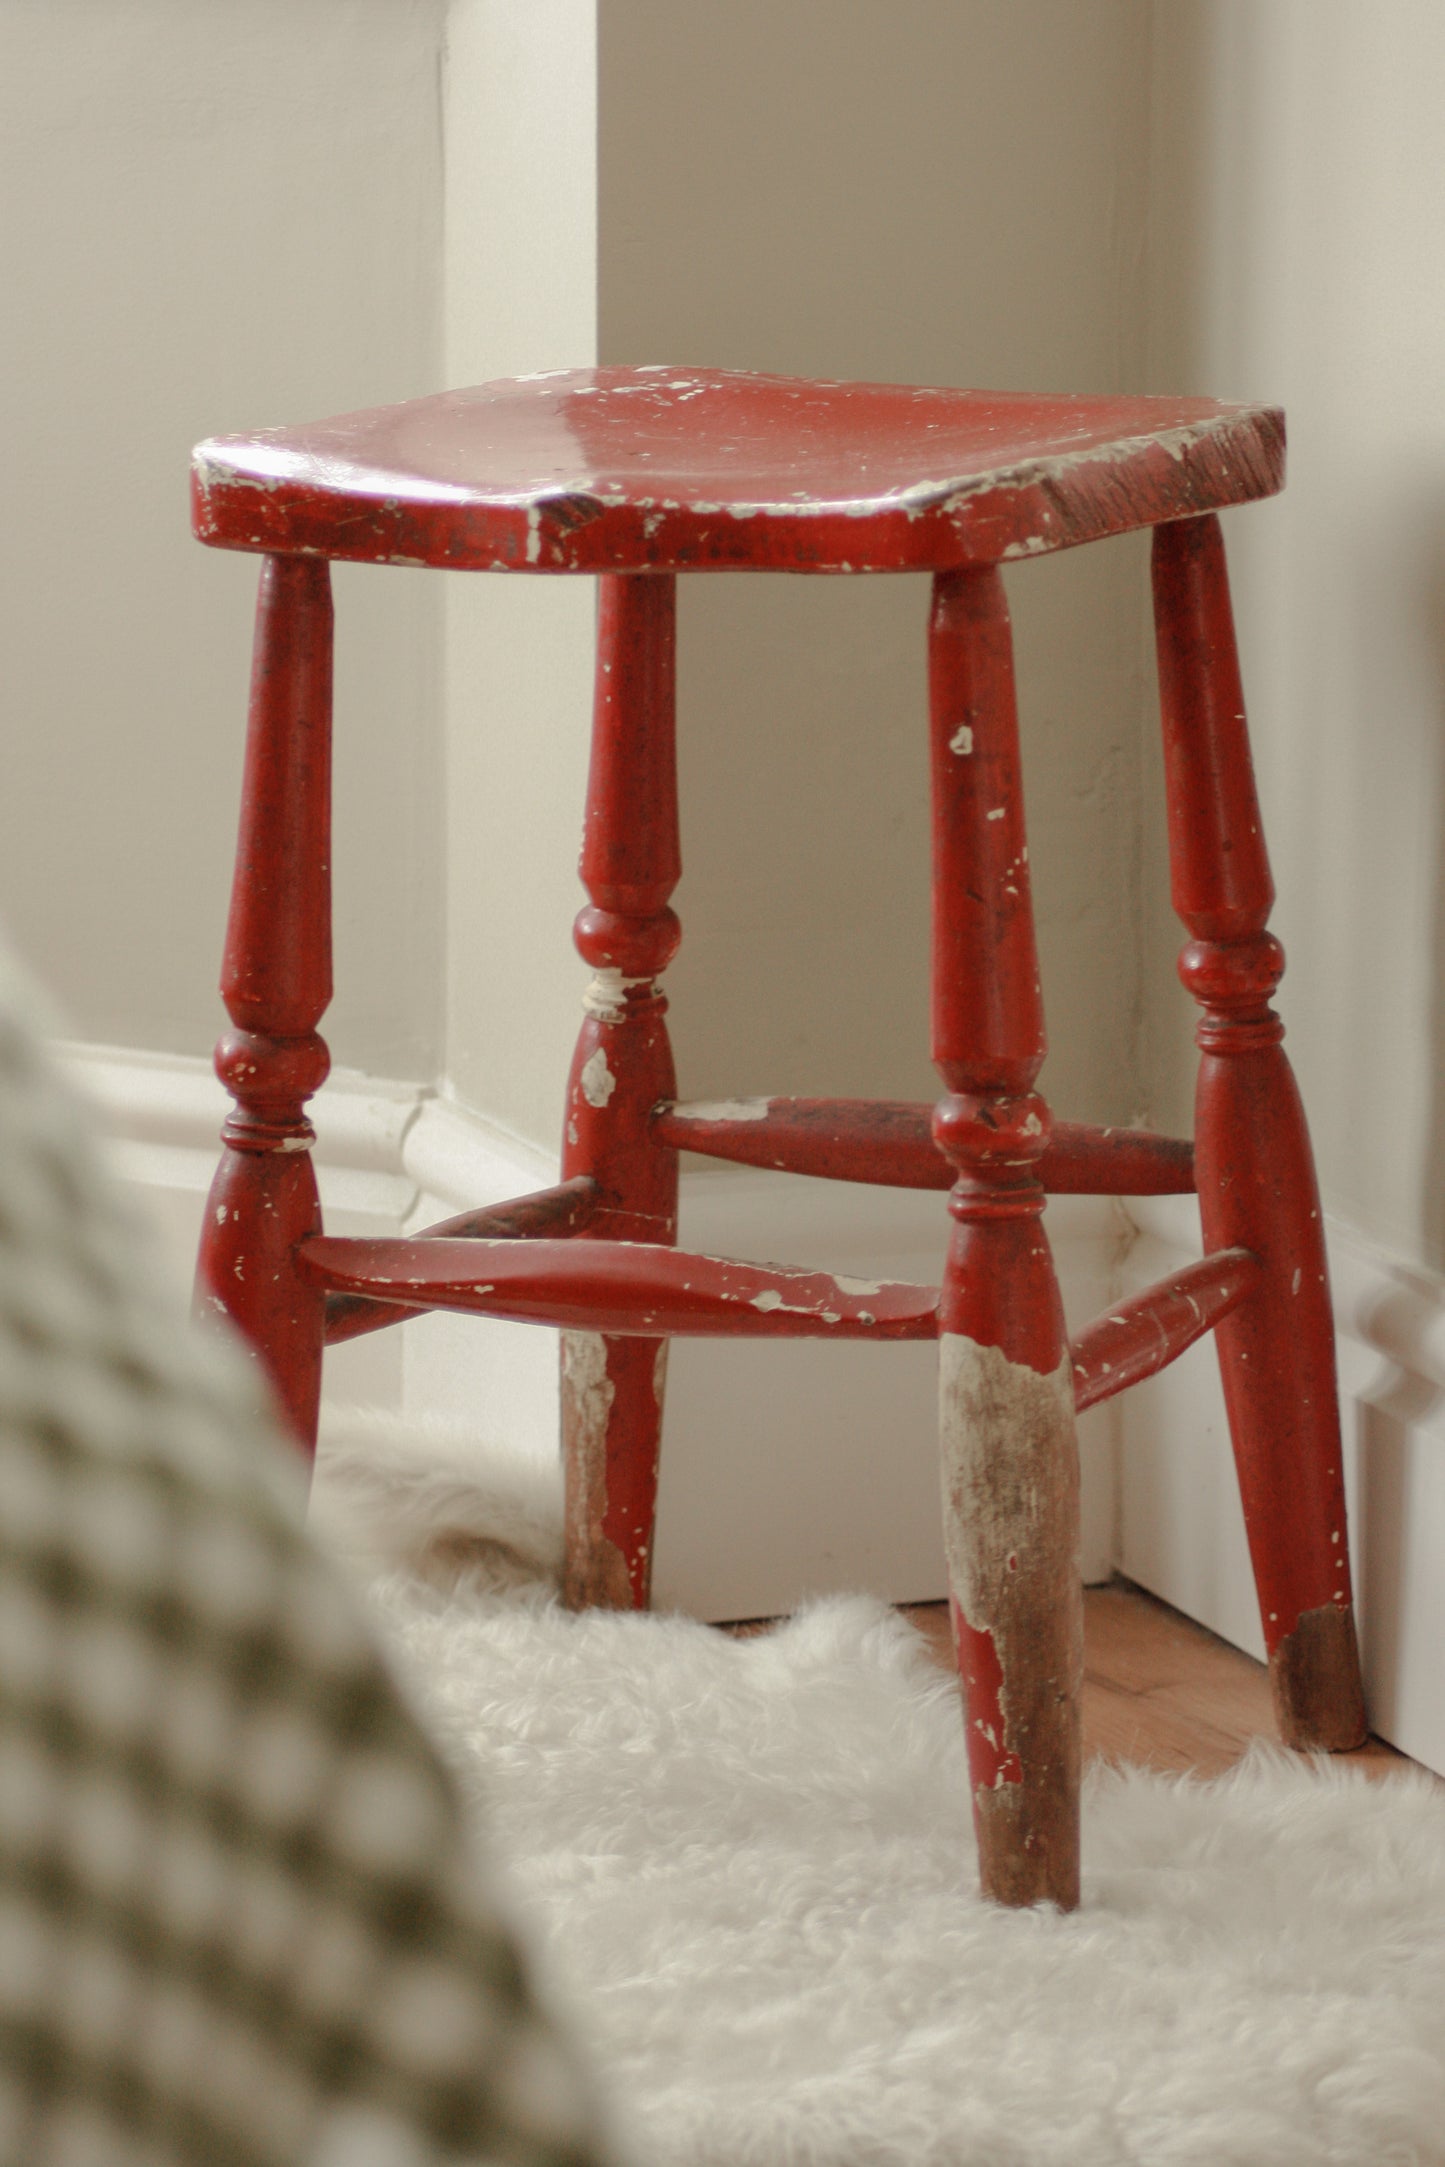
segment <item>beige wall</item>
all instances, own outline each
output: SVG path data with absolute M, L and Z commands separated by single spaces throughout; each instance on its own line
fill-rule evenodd
M 1144 0 L 1092 11 L 1058 0 L 1020 10 L 1006 0 L 788 0 L 604 0 L 463 0 L 451 13 L 448 107 L 447 380 L 582 362 L 674 359 L 797 372 L 1101 389 L 1133 381 L 1140 365 L 1148 58 Z M 685 949 L 670 979 L 683 1090 L 929 1093 L 923 581 L 716 580 L 684 582 L 680 647 Z M 535 1141 L 553 1142 L 583 974 L 569 947 L 588 718 L 591 593 L 552 583 L 453 581 L 448 594 L 448 1075 L 458 1094 Z M 1137 1106 L 1135 911 L 1140 552 L 1131 544 L 1036 568 L 1014 580 L 1045 979 L 1056 1047 L 1047 1084 L 1075 1116 L 1129 1117 Z
M 404 397 L 434 387 L 438 373 L 441 175 L 438 76 L 442 0 L 0 0 L 0 290 L 3 294 L 7 567 L 0 591 L 7 766 L 0 802 L 0 917 L 66 1006 L 79 1035 L 138 1047 L 204 1052 L 223 1020 L 214 990 L 234 835 L 255 565 L 201 550 L 189 539 L 185 482 L 189 445 L 200 436 Z M 338 1059 L 391 1074 L 430 1074 L 438 1045 L 440 918 L 436 582 L 348 569 L 338 575 L 338 996 L 328 1029 Z
M 606 0 L 599 56 L 599 299 L 602 360 L 683 362 L 905 381 L 1107 390 L 1135 380 L 1142 358 L 1141 285 L 1146 137 L 1147 7 L 1079 7 L 1074 0 L 788 0 Z M 927 858 L 924 674 L 927 581 L 715 578 L 683 583 L 680 652 L 684 948 L 670 976 L 683 1092 L 934 1093 L 927 1034 Z M 1044 1085 L 1073 1116 L 1128 1118 L 1135 1110 L 1134 814 L 1137 710 L 1137 549 L 1131 543 L 1012 575 L 1045 988 L 1053 1047 Z
M 1232 515 L 1230 534 L 1260 786 L 1281 900 L 1274 920 L 1292 959 L 1280 999 L 1314 1127 L 1327 1205 L 1405 1261 L 1445 1265 L 1445 970 L 1441 952 L 1442 713 L 1445 709 L 1445 167 L 1439 148 L 1445 97 L 1445 15 L 1434 1 L 1174 0 L 1156 10 L 1152 264 L 1155 387 L 1279 400 L 1289 412 L 1291 482 L 1277 504 Z M 1164 868 L 1156 850 L 1147 873 L 1151 1102 L 1163 1113 L 1187 1119 L 1182 997 L 1173 989 Z
M 8 292 L 20 297 L 13 400 L 25 417 L 13 480 L 34 571 L 6 589 L 15 728 L 0 870 L 0 909 L 87 1037 L 176 1051 L 208 1046 L 241 743 L 252 568 L 196 550 L 183 525 L 184 456 L 194 437 L 535 367 L 662 356 L 827 373 L 1112 388 L 1139 370 L 1147 76 L 1146 0 L 1083 11 L 1069 1 L 797 0 L 619 0 L 583 0 L 125 0 L 0 0 Z M 459 1095 L 530 1138 L 553 1141 L 582 972 L 569 945 L 590 691 L 591 589 L 341 570 L 338 583 L 337 998 L 327 1026 L 337 1061 L 393 1075 L 445 1073 Z M 687 941 L 674 978 L 680 1063 L 687 1088 L 927 1092 L 922 582 L 717 581 L 685 589 L 682 669 Z M 1124 544 L 1014 578 L 1055 1097 L 1074 1115 L 1133 1113 L 1138 549 Z
M 590 719 L 595 582 L 451 576 L 445 583 L 446 883 L 446 1074 L 454 1092 L 493 1119 L 554 1151 L 560 1139 L 562 1099 L 584 976 L 571 944 L 571 922 L 584 898 L 576 874 Z M 544 369 L 590 365 L 597 357 L 596 0 L 455 0 L 449 12 L 446 64 L 445 382 L 455 386 Z

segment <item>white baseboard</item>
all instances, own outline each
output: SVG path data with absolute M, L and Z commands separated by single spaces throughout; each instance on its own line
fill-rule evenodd
M 890 1600 L 931 1600 L 945 1593 L 935 1461 L 935 1362 L 931 1346 L 677 1341 L 670 1357 L 656 1573 L 658 1601 L 710 1618 L 773 1615 L 810 1593 L 862 1587 Z M 318 1174 L 328 1226 L 342 1234 L 396 1233 L 554 1181 L 556 1159 L 442 1096 L 340 1071 L 314 1101 Z M 684 1162 L 681 1238 L 698 1249 L 933 1283 L 947 1232 L 944 1198 Z M 365 1403 L 457 1422 L 555 1453 L 558 1417 L 555 1336 L 547 1330 L 436 1313 L 336 1349 L 327 1362 L 327 1400 L 332 1409 Z M 71 1071 L 103 1108 L 119 1170 L 157 1219 L 182 1299 L 227 1101 L 206 1062 L 95 1047 L 66 1048 Z M 1071 1323 L 1080 1324 L 1112 1299 L 1128 1222 L 1105 1200 L 1056 1198 L 1047 1218 Z M 1084 1418 L 1085 1562 L 1089 1578 L 1107 1578 L 1114 1558 L 1117 1411 L 1111 1405 Z

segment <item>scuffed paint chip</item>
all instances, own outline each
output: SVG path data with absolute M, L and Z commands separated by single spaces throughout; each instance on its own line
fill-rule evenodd
M 610 1070 L 604 1049 L 599 1046 L 581 1069 L 580 1082 L 583 1094 L 588 1103 L 595 1108 L 605 1108 L 615 1090 L 617 1080 Z

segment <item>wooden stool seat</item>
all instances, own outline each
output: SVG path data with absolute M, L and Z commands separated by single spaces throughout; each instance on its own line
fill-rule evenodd
M 1273 493 L 1283 480 L 1283 423 L 1278 411 L 1195 400 L 1046 396 L 835 383 L 695 370 L 608 368 L 509 381 L 198 447 L 194 467 L 197 534 L 218 546 L 483 570 L 587 571 L 750 567 L 838 572 L 935 568 L 1029 556 Z
M 943 1515 L 983 1887 L 999 1901 L 1077 1903 L 1082 1642 L 1076 1413 L 1162 1368 L 1207 1331 L 1216 1336 L 1281 1732 L 1294 1745 L 1352 1747 L 1365 1729 L 1348 1564 L 1331 1308 L 1309 1138 L 1270 999 L 1283 970 L 1244 717 L 1218 511 L 1281 486 L 1284 424 L 1275 410 L 1180 400 L 1036 397 L 653 368 L 549 374 L 198 447 L 193 468 L 195 530 L 205 542 L 264 555 L 240 833 L 221 989 L 232 1021 L 216 1062 L 235 1102 L 204 1226 L 201 1305 L 231 1318 L 264 1363 L 299 1441 L 314 1444 L 323 1346 L 437 1308 L 550 1324 L 562 1331 L 567 1601 L 645 1607 L 649 1594 L 665 1356 L 674 1334 L 939 1341 Z M 304 1108 L 329 1067 L 318 1026 L 330 997 L 330 559 L 599 576 L 598 661 L 576 945 L 593 970 L 568 1086 L 559 1182 L 395 1241 L 324 1234 Z M 928 571 L 934 882 L 932 1051 L 946 1090 L 936 1106 L 828 1099 L 679 1100 L 659 981 L 681 937 L 669 900 L 681 872 L 674 735 L 676 573 L 723 569 L 831 573 Z M 1011 634 L 999 564 L 1150 526 L 1174 904 L 1190 935 L 1179 968 L 1201 1011 L 1196 1132 L 1179 1139 L 1058 1122 L 1033 1086 L 1045 1053 L 1014 697 Z M 878 1282 L 677 1249 L 677 1168 L 681 1150 L 828 1178 L 947 1190 L 951 1226 L 938 1287 Z M 1206 1254 L 1067 1338 L 1043 1218 L 1047 1194 L 1198 1193 Z

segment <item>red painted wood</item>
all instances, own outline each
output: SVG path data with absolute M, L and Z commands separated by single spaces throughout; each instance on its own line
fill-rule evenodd
M 677 1093 L 659 977 L 676 950 L 681 930 L 667 902 L 681 873 L 675 756 L 675 581 L 667 575 L 604 578 L 600 583 L 594 725 L 580 872 L 591 901 L 576 919 L 575 945 L 594 971 L 568 1084 L 562 1162 L 563 1177 L 589 1175 L 599 1190 L 589 1234 L 616 1242 L 669 1244 L 676 1236 L 677 1154 L 651 1132 L 652 1109 Z M 564 1340 L 562 1401 L 567 1528 L 564 1598 L 570 1603 L 646 1608 L 649 1596 L 666 1348 L 662 1341 L 616 1336 L 599 1348 Z
M 1270 999 L 1283 970 L 1283 951 L 1264 927 L 1273 897 L 1248 744 L 1222 540 L 1214 517 L 1160 528 L 1154 542 L 1154 585 L 1175 907 L 1193 937 L 1182 953 L 1181 976 L 1201 1007 L 1195 1170 L 1207 1249 L 1247 1247 L 1261 1258 L 1259 1291 L 1221 1324 L 1216 1337 L 1278 1712 L 1289 1742 L 1344 1749 L 1364 1735 L 1364 1713 L 1353 1621 L 1331 1310 L 1318 1195 L 1303 1112 Z
M 299 1437 L 313 1439 L 324 1318 L 336 1340 L 433 1305 L 563 1324 L 568 1601 L 644 1606 L 648 1598 L 664 1357 L 671 1332 L 940 1339 L 945 1520 L 984 1889 L 1008 1903 L 1077 1901 L 1080 1624 L 1075 1406 L 1146 1374 L 1215 1323 L 1285 1735 L 1307 1742 L 1351 1743 L 1361 1721 L 1347 1569 L 1327 1290 L 1308 1140 L 1269 1001 L 1283 961 L 1265 926 L 1272 896 L 1247 752 L 1215 508 L 1272 493 L 1282 480 L 1283 426 L 1276 411 L 1192 401 L 1038 397 L 656 369 L 611 369 L 538 377 L 198 447 L 193 468 L 194 527 L 205 542 L 265 554 L 241 834 L 223 988 L 233 1024 L 217 1063 L 236 1100 L 201 1249 L 201 1300 L 238 1324 L 267 1366 Z M 330 993 L 328 894 L 329 556 L 460 568 L 602 573 L 596 708 L 576 943 L 595 971 L 568 1088 L 562 1187 L 454 1221 L 407 1244 L 322 1240 L 304 1105 L 327 1071 L 318 1025 Z M 934 794 L 934 1051 L 947 1091 L 937 1108 L 775 1099 L 758 1116 L 678 1106 L 658 978 L 675 950 L 674 569 L 936 570 L 930 653 Z M 1187 1191 L 1195 1182 L 1187 1143 L 1052 1123 L 1034 1088 L 1044 1046 L 1030 903 L 1008 621 L 996 564 L 1158 523 L 1156 587 L 1176 904 L 1194 936 L 1181 967 L 1202 1008 L 1197 1178 L 1210 1257 L 1091 1326 L 1070 1360 L 1041 1213 L 1045 1188 L 1127 1194 Z M 953 1231 L 941 1293 L 676 1253 L 676 1150 L 838 1177 L 950 1189 Z
M 886 1100 L 774 1098 L 661 1106 L 654 1115 L 653 1134 L 677 1148 L 738 1163 L 825 1178 L 896 1187 L 943 1190 L 951 1188 L 958 1174 L 933 1141 L 931 1106 Z M 1036 1171 L 1046 1193 L 1125 1194 L 1191 1193 L 1193 1189 L 1193 1143 L 1134 1130 L 1054 1122 Z
M 307 1278 L 332 1290 L 361 1293 L 384 1290 L 390 1301 L 558 1325 L 575 1331 L 623 1336 L 628 1344 L 655 1345 L 661 1335 L 899 1340 L 936 1337 L 938 1291 L 905 1283 L 857 1281 L 822 1272 L 682 1253 L 671 1245 L 597 1240 L 591 1238 L 512 1241 L 315 1238 L 303 1244 L 298 1261 Z
M 1259 1260 L 1246 1250 L 1220 1250 L 1116 1304 L 1112 1310 L 1083 1329 L 1072 1345 L 1076 1412 L 1080 1412 L 1161 1371 L 1211 1329 L 1257 1287 L 1262 1272 Z
M 1078 1472 L 1067 1345 L 1054 1270 L 1040 1215 L 1045 1201 L 1037 1170 L 1049 1138 L 1048 1110 L 1032 1088 L 1046 1048 L 1031 911 L 1008 610 L 997 570 L 939 575 L 929 632 L 933 802 L 933 1054 L 948 1089 L 935 1114 L 934 1137 L 958 1172 L 949 1207 L 955 1223 L 940 1297 L 941 1431 L 945 1525 L 982 1885 L 986 1894 L 1011 1904 L 1078 1904 L 1083 1599 L 1079 1569 Z
M 302 1447 L 314 1450 L 324 1321 L 322 1295 L 294 1269 L 295 1245 L 321 1228 L 320 1210 L 309 1148 L 315 1138 L 304 1105 L 326 1076 L 330 1058 L 316 1028 L 331 996 L 329 862 L 332 615 L 328 564 L 316 559 L 279 558 L 263 565 L 258 606 L 241 819 L 220 990 L 235 1028 L 218 1043 L 215 1066 L 236 1104 L 223 1129 L 224 1153 L 207 1204 L 198 1269 L 197 1302 L 200 1314 L 223 1314 L 240 1332 L 271 1378 L 285 1416 Z
M 1278 411 L 1197 400 L 1051 396 L 828 382 L 690 369 L 605 368 L 493 383 L 396 406 L 200 445 L 193 464 L 194 531 L 208 544 L 252 550 L 312 550 L 372 562 L 422 562 L 454 568 L 554 571 L 760 567 L 832 571 L 923 569 L 1029 555 L 1274 492 L 1283 480 L 1283 423 Z
M 578 1234 L 585 1229 L 596 1212 L 597 1188 L 589 1177 L 582 1176 L 521 1198 L 450 1217 L 418 1231 L 413 1239 L 459 1238 L 514 1239 Z M 360 1295 L 332 1295 L 327 1298 L 325 1339 L 328 1345 L 340 1343 L 399 1322 L 413 1311 Z

